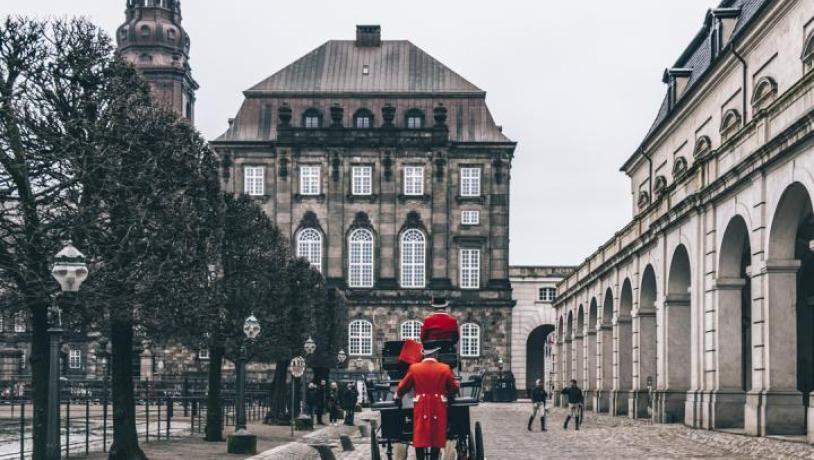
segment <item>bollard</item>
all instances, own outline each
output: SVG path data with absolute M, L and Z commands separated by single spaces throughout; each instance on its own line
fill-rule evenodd
M 340 437 L 340 441 L 342 448 L 343 452 L 347 452 L 356 450 L 349 436 L 347 435 L 341 435 Z
M 171 420 L 173 416 L 174 410 L 172 398 L 167 399 L 166 417 L 165 430 L 166 431 L 165 436 L 168 441 L 170 437 L 171 425 Z
M 107 430 L 108 408 L 108 399 L 107 390 L 105 387 L 103 398 L 103 452 L 107 452 Z
M 70 409 L 71 399 L 69 396 L 66 406 L 66 413 L 65 444 L 65 448 L 66 458 L 70 458 Z
M 90 426 L 89 422 L 90 414 L 90 399 L 88 398 L 86 399 L 85 424 L 85 456 L 89 455 L 89 440 Z
M 161 401 L 157 400 L 157 430 L 156 434 L 157 440 L 159 440 L 160 442 L 161 426 Z
M 21 402 L 20 415 L 20 460 L 25 460 L 25 401 Z
M 337 446 L 334 444 L 318 443 L 308 444 L 308 445 L 316 450 L 320 456 L 320 460 L 337 460 L 331 449 Z

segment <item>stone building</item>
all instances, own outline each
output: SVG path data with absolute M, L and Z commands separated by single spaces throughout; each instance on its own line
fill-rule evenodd
M 632 417 L 648 417 L 648 386 L 653 388 L 652 415 L 657 422 L 681 422 L 696 428 L 742 430 L 751 435 L 814 434 L 814 408 L 808 402 L 814 386 L 814 218 L 812 211 L 814 180 L 814 1 L 726 0 L 707 13 L 701 29 L 673 66 L 664 71 L 666 94 L 651 129 L 622 168 L 631 180 L 633 219 L 560 284 L 557 311 L 556 373 L 561 384 L 574 377 L 588 392 L 592 409 Z
M 461 325 L 462 340 L 459 346 L 467 370 L 493 365 L 498 356 L 508 356 L 513 302 L 508 268 L 510 168 L 515 146 L 495 123 L 485 103 L 486 93 L 408 41 L 382 41 L 380 26 L 357 26 L 355 40 L 331 40 L 244 92 L 245 101 L 225 133 L 211 143 L 223 160 L 223 188 L 231 193 L 251 195 L 291 240 L 292 247 L 326 277 L 329 284 L 345 291 L 350 313 L 348 353 L 361 366 L 375 366 L 384 341 L 417 337 L 432 294 L 448 296 Z
M 512 312 L 511 347 L 511 370 L 516 380 L 516 387 L 520 397 L 525 397 L 528 389 L 532 389 L 537 379 L 543 379 L 545 388 L 550 388 L 554 381 L 553 366 L 553 334 L 556 322 L 556 315 L 553 305 L 557 295 L 556 288 L 558 283 L 573 271 L 573 267 L 531 266 L 510 266 L 510 277 L 514 299 L 516 304 Z

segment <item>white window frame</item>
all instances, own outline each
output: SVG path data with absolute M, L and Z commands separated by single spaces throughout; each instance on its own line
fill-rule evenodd
M 372 195 L 372 178 L 373 170 L 372 166 L 352 166 L 352 187 L 351 191 L 352 195 L 363 196 L 368 196 Z
M 556 299 L 556 288 L 550 287 L 541 287 L 538 291 L 538 302 L 553 303 Z
M 480 289 L 481 250 L 479 248 L 461 248 L 459 257 L 460 289 Z
M 198 358 L 203 360 L 210 359 L 210 350 L 207 348 L 200 348 L 198 354 Z
M 82 351 L 78 349 L 70 349 L 68 359 L 68 367 L 71 369 L 81 369 L 82 365 Z
M 461 221 L 462 225 L 480 225 L 480 211 L 476 210 L 463 210 L 461 216 Z
M 407 129 L 423 129 L 423 124 L 424 118 L 417 115 L 407 116 Z
M 357 115 L 355 122 L 357 129 L 370 129 L 372 126 L 372 118 L 368 115 Z
M 461 176 L 460 180 L 461 196 L 468 197 L 481 197 L 481 167 L 463 167 L 460 171 Z
M 316 228 L 304 228 L 297 234 L 297 243 L 296 247 L 297 257 L 307 260 L 312 268 L 322 273 L 322 234 Z
M 27 326 L 24 314 L 20 312 L 14 315 L 13 330 L 16 333 L 23 333 L 27 332 Z
M 265 195 L 265 167 L 263 166 L 247 165 L 243 167 L 244 189 L 244 193 L 250 196 L 261 196 Z
M 404 186 L 404 195 L 409 196 L 424 196 L 424 175 L 425 171 L 423 166 L 405 166 L 403 170 Z
M 349 323 L 348 328 L 348 348 L 350 356 L 372 356 L 373 352 L 373 326 L 371 322 L 366 320 L 354 320 Z
M 309 129 L 316 129 L 320 128 L 320 117 L 317 115 L 309 115 L 305 116 L 303 122 L 304 128 Z
M 474 323 L 466 323 L 460 326 L 460 356 L 463 358 L 476 358 L 480 356 L 481 338 L 481 329 L 479 325 Z
M 426 285 L 426 244 L 427 238 L 421 230 L 415 229 L 409 229 L 403 233 L 400 241 L 401 283 L 401 288 L 424 288 Z
M 409 320 L 404 322 L 400 326 L 400 339 L 405 340 L 412 339 L 412 340 L 420 342 L 421 329 L 423 325 L 420 321 L 416 320 Z
M 26 350 L 21 350 L 21 368 L 26 370 L 27 366 L 26 362 L 27 356 Z
M 320 195 L 321 191 L 321 170 L 320 166 L 308 165 L 302 165 L 300 168 L 300 194 L 311 196 Z
M 356 229 L 348 236 L 348 285 L 352 288 L 372 288 L 374 285 L 374 260 L 375 238 L 371 231 L 364 229 Z

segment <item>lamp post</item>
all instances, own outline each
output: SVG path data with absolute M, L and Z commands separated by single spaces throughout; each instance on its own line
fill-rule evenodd
M 342 349 L 338 352 L 337 356 L 337 360 L 339 368 L 340 367 L 344 364 L 347 359 L 347 355 L 345 351 Z
M 49 311 L 49 327 L 47 331 L 49 338 L 49 372 L 46 441 L 46 458 L 60 458 L 61 451 L 60 442 L 60 400 L 59 377 L 60 345 L 62 333 L 61 312 L 56 297 Z M 55 255 L 51 273 L 60 286 L 61 296 L 68 292 L 76 293 L 89 274 L 85 260 L 85 256 L 69 242 L 66 246 Z
M 294 437 L 295 423 L 296 388 L 296 379 L 301 378 L 306 370 L 306 363 L 303 357 L 298 356 L 298 357 L 293 358 L 289 366 L 289 371 L 292 376 L 291 403 L 290 415 L 291 423 L 291 436 Z
M 227 452 L 231 454 L 256 454 L 256 450 L 257 438 L 247 430 L 246 422 L 244 397 L 245 389 L 245 379 L 247 355 L 247 345 L 254 341 L 261 331 L 260 324 L 255 315 L 250 315 L 244 322 L 243 331 L 246 337 L 241 346 L 239 351 L 236 380 L 236 409 L 235 432 L 228 437 L 228 441 Z

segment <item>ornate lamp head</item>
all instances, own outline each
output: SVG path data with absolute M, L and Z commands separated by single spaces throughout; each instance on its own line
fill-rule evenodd
M 258 336 L 261 330 L 260 323 L 254 315 L 250 315 L 244 322 L 243 331 L 248 339 L 253 340 Z
M 88 269 L 85 260 L 85 256 L 79 251 L 69 242 L 63 249 L 56 254 L 54 264 L 52 270 L 52 275 L 59 284 L 62 292 L 77 292 L 83 282 L 87 279 L 88 273 Z

